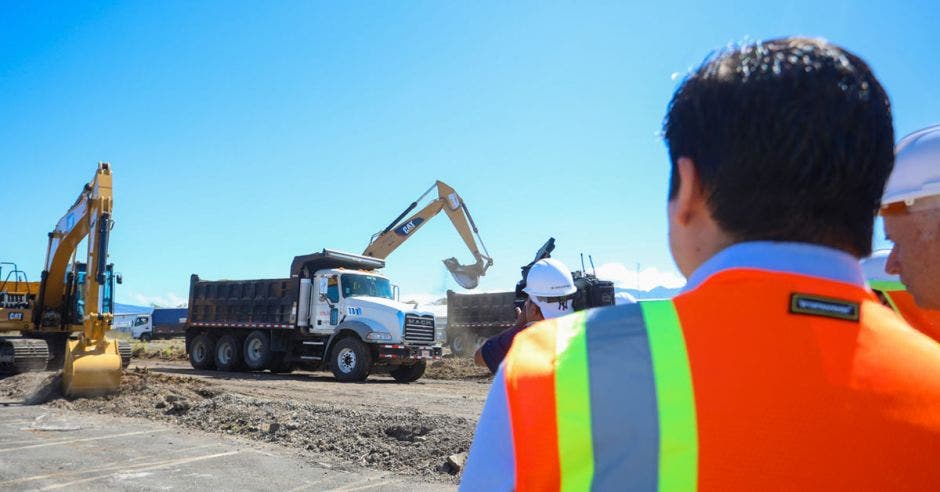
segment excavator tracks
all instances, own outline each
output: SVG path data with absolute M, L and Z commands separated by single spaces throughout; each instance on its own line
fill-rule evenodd
M 131 361 L 133 349 L 132 345 L 130 342 L 122 340 L 117 340 L 118 348 L 118 352 L 121 358 L 122 364 L 122 368 L 125 369 L 128 367 Z
M 5 338 L 0 341 L 0 372 L 15 373 L 46 370 L 49 359 L 49 347 L 45 340 L 25 338 Z

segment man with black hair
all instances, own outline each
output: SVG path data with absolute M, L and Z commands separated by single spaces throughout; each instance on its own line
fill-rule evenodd
M 668 207 L 670 252 L 689 283 L 676 299 L 597 309 L 539 323 L 518 335 L 497 376 L 477 428 L 462 485 L 466 490 L 683 490 L 842 489 L 903 490 L 935 488 L 940 481 L 940 345 L 916 331 L 880 303 L 867 288 L 857 259 L 870 253 L 874 217 L 893 162 L 893 132 L 889 97 L 863 60 L 836 45 L 817 39 L 783 38 L 717 53 L 685 79 L 672 98 L 664 126 L 671 164 Z

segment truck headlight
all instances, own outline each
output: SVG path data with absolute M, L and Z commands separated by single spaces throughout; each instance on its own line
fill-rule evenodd
M 380 332 L 374 331 L 370 333 L 365 337 L 369 340 L 391 340 L 391 334 L 386 332 Z

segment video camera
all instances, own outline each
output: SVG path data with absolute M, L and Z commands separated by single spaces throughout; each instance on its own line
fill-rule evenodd
M 597 279 L 596 275 L 579 271 L 572 274 L 577 291 L 573 296 L 573 309 L 577 311 L 597 307 L 613 305 L 615 301 L 613 282 Z M 550 237 L 537 252 L 533 260 L 529 263 L 521 267 L 521 280 L 516 284 L 514 306 L 522 310 L 528 295 L 523 290 L 526 286 L 527 275 L 532 266 L 540 260 L 551 257 L 551 254 L 555 248 L 555 239 Z

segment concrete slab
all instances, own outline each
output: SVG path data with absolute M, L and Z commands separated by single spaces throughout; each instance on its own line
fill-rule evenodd
M 144 491 L 155 490 L 274 490 L 283 491 L 318 490 L 357 491 L 454 490 L 453 485 L 424 483 L 415 478 L 315 461 L 290 450 L 271 445 L 189 431 L 142 419 L 130 419 L 28 406 L 0 406 L 0 490 L 99 490 L 103 489 Z

